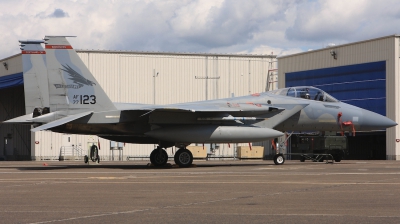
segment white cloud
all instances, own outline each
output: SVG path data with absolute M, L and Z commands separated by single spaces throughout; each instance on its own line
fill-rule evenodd
M 399 33 L 400 7 L 396 0 L 375 1 L 359 0 L 317 0 L 313 1 L 303 0 L 250 0 L 246 1 L 238 0 L 148 0 L 144 1 L 112 0 L 91 1 L 87 0 L 1 0 L 0 5 L 0 30 L 2 37 L 0 48 L 0 58 L 8 57 L 19 52 L 18 39 L 39 39 L 47 35 L 74 35 L 79 36 L 70 40 L 75 48 L 84 49 L 134 50 L 151 51 L 202 52 L 231 53 L 246 53 L 269 54 L 272 50 L 275 54 L 282 55 L 324 47 L 328 43 L 340 44 Z
M 293 25 L 286 30 L 286 35 L 289 40 L 294 41 L 318 42 L 343 41 L 347 42 L 360 40 L 392 34 L 399 31 L 395 24 L 398 22 L 400 6 L 397 1 L 389 0 L 381 2 L 377 1 L 359 0 L 330 0 L 299 4 L 297 17 Z

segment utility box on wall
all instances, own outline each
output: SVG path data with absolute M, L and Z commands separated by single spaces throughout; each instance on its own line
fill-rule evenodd
M 238 146 L 237 149 L 237 157 L 241 159 L 262 159 L 264 154 L 264 147 L 260 146 L 253 146 L 252 145 L 251 150 L 249 146 Z

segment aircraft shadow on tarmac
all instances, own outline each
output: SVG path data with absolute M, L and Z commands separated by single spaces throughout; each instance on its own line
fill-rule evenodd
M 182 168 L 174 164 L 168 164 L 162 167 L 158 167 L 150 165 L 151 164 L 146 165 L 136 164 L 125 164 L 121 165 L 117 164 L 95 164 L 91 165 L 81 164 L 83 165 L 75 164 L 49 164 L 43 163 L 45 164 L 40 164 L 29 166 L 24 166 L 22 167 L 18 166 L 14 166 L 0 167 L 0 170 L 5 168 L 9 169 L 10 168 L 14 168 L 18 170 L 24 171 L 39 170 L 54 170 L 77 169 L 122 169 L 131 170 L 135 169 L 138 170 L 171 169 L 187 169 L 211 167 L 246 167 L 269 166 L 277 166 L 272 164 L 262 164 L 258 163 L 250 164 L 242 164 L 228 163 L 230 164 L 223 163 L 201 164 L 195 164 L 188 168 Z

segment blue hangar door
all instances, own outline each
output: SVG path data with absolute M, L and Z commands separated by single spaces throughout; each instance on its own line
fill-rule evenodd
M 31 160 L 31 140 L 30 125 L 26 125 L 6 124 L 0 123 L 0 138 L 1 142 L 0 147 L 0 160 Z M 23 80 L 23 74 L 20 73 L 0 77 L 0 121 L 8 120 L 9 119 L 20 116 L 25 115 L 25 104 Z
M 287 73 L 285 75 L 286 87 L 301 86 L 314 86 L 327 92 L 339 100 L 343 102 L 375 112 L 382 115 L 386 116 L 386 61 L 374 62 L 329 68 Z M 386 159 L 386 131 L 381 132 L 367 133 L 358 133 L 354 136 L 348 137 L 348 143 L 349 155 L 344 158 L 351 159 Z

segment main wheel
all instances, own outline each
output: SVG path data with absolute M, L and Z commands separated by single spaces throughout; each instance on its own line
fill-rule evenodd
M 192 165 L 193 160 L 193 156 L 191 152 L 188 149 L 184 148 L 180 148 L 175 154 L 174 159 L 175 163 L 181 167 L 188 167 Z
M 156 166 L 163 166 L 167 163 L 168 159 L 168 155 L 166 151 L 162 149 L 161 150 L 157 148 L 155 149 L 154 149 L 150 155 L 150 159 L 153 165 L 154 164 Z
M 276 165 L 280 165 L 284 164 L 285 160 L 284 156 L 282 155 L 284 154 L 276 154 L 273 158 L 274 162 Z
M 154 158 L 155 154 L 156 153 L 158 149 L 155 149 L 151 152 L 150 157 L 150 162 L 153 164 L 155 164 Z
M 305 157 L 304 156 L 300 156 L 300 162 L 305 162 Z

